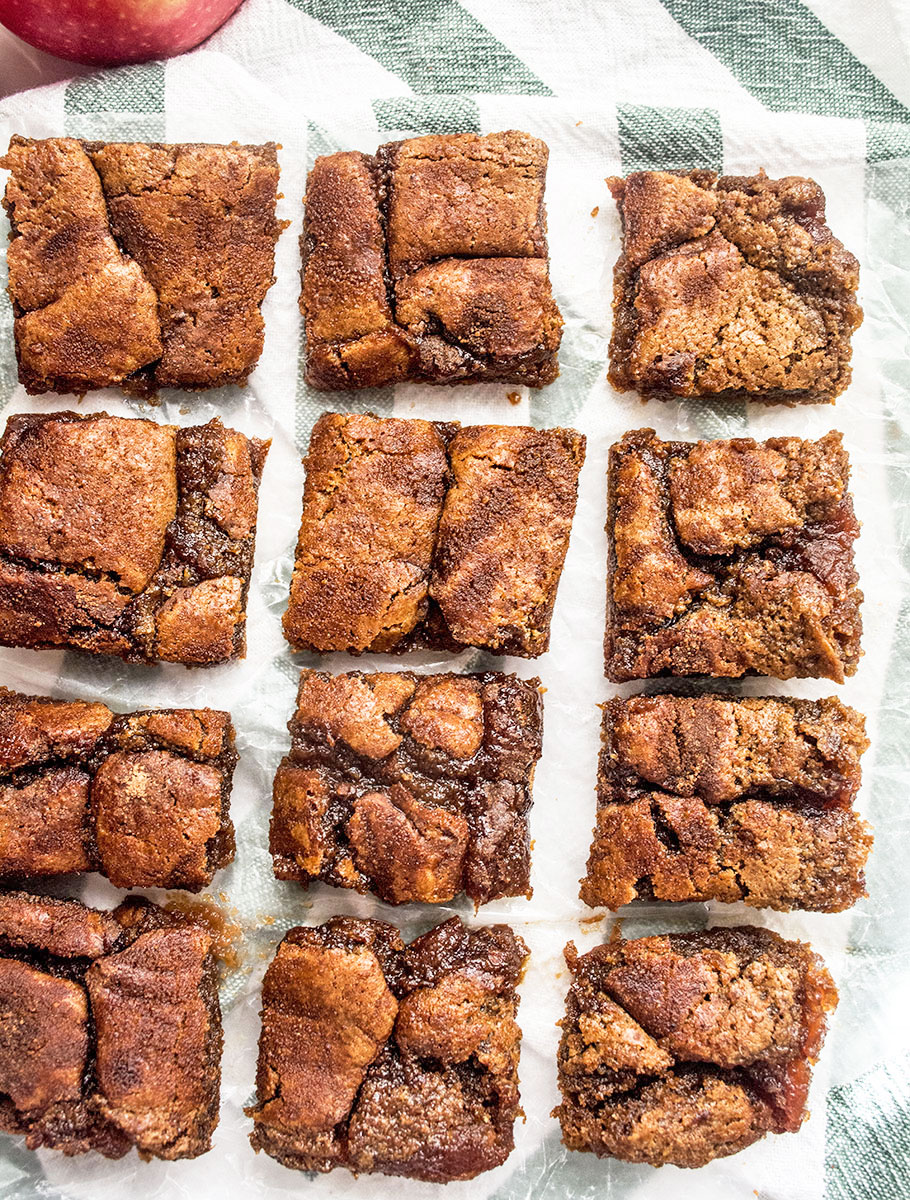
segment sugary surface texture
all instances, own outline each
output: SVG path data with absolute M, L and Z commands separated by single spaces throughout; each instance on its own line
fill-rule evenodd
M 262 301 L 273 280 L 274 247 L 282 226 L 274 217 L 279 173 L 275 146 L 172 145 L 86 142 L 71 138 L 30 139 L 14 136 L 1 165 L 12 173 L 3 199 L 14 231 L 9 251 L 9 293 L 13 303 L 20 379 L 30 393 L 84 391 L 114 385 L 145 392 L 163 386 L 197 389 L 244 382 L 258 360 L 263 342 Z
M 513 1149 L 513 1123 L 519 1112 L 517 1067 L 521 1034 L 515 1020 L 518 999 L 515 990 L 527 953 L 524 943 L 504 924 L 469 930 L 455 917 L 406 946 L 395 927 L 373 920 L 337 917 L 317 928 L 299 927 L 288 932 L 264 978 L 256 1105 L 247 1111 L 255 1123 L 250 1142 L 288 1167 L 325 1172 L 341 1166 L 359 1174 L 380 1173 L 437 1182 L 471 1178 L 502 1163 Z
M 304 264 L 300 305 L 306 321 L 308 382 L 322 389 L 343 389 L 377 386 L 408 379 L 431 382 L 494 380 L 538 387 L 555 380 L 562 321 L 550 288 L 543 197 L 548 151 L 544 142 L 518 131 L 484 135 L 430 135 L 381 146 L 375 157 L 348 151 L 318 158 L 308 178 L 302 249 Z
M 705 170 L 686 173 L 642 172 L 608 180 L 623 221 L 623 250 L 614 273 L 614 328 L 610 348 L 610 379 L 615 387 L 661 398 L 706 396 L 784 402 L 832 401 L 850 382 L 851 335 L 863 320 L 856 298 L 860 265 L 826 226 L 824 193 L 813 180 L 796 177 L 770 179 L 763 173 L 750 177 L 719 177 Z
M 376 894 L 389 903 L 450 901 L 462 891 L 477 904 L 506 896 L 530 894 L 529 816 L 534 768 L 542 750 L 542 706 L 538 681 L 497 673 L 474 675 L 352 672 L 341 676 L 306 670 L 301 675 L 296 713 L 289 724 L 293 746 L 278 768 L 274 784 L 270 842 L 276 876 L 306 883 L 315 879 Z
M 496 653 L 535 658 L 547 649 L 553 605 L 569 539 L 586 441 L 573 430 L 502 426 L 473 426 L 358 415 L 326 414 L 318 419 L 310 441 L 302 518 L 289 606 L 284 618 L 285 636 L 295 649 L 321 652 L 405 651 L 420 648 L 458 649 L 471 644 Z
M 853 563 L 853 542 L 859 531 L 848 486 L 849 464 L 840 433 L 831 432 L 815 442 L 793 437 L 757 442 L 751 439 L 689 443 L 660 441 L 651 429 L 632 431 L 611 448 L 609 462 L 607 631 L 605 644 L 607 677 L 616 682 L 659 675 L 822 677 L 840 682 L 855 672 L 860 654 L 862 596 Z
M 25 1136 L 28 1148 L 50 1147 L 71 1155 L 94 1150 L 116 1159 L 135 1146 L 142 1158 L 191 1158 L 208 1151 L 218 1118 L 222 1035 L 211 933 L 188 917 L 168 912 L 145 900 L 129 900 L 109 915 L 76 902 L 7 892 L 0 903 L 0 1130 Z
M 143 662 L 162 660 L 199 666 L 244 656 L 245 607 L 254 550 L 258 487 L 269 444 L 224 427 L 217 418 L 203 426 L 175 427 L 141 419 L 57 412 L 9 417 L 0 445 L 0 644 L 34 648 L 68 647 Z
M 98 869 L 118 887 L 166 887 L 199 891 L 234 857 L 234 833 L 228 810 L 235 761 L 234 733 L 229 714 L 213 710 L 157 710 L 117 716 L 102 704 L 58 701 L 0 690 L 0 878 L 33 878 Z
M 556 1111 L 567 1147 L 639 1163 L 696 1167 L 746 1148 L 769 1132 L 795 1132 L 804 1121 L 811 1071 L 824 1039 L 827 1015 L 837 1004 L 837 992 L 820 958 L 805 943 L 786 941 L 770 930 L 741 926 L 609 943 L 579 957 L 572 942 L 565 950 L 572 977 L 558 1058 L 561 1102 Z
M 586 903 L 617 908 L 636 899 L 672 901 L 737 900 L 762 908 L 843 911 L 865 894 L 863 868 L 871 846 L 871 829 L 851 807 L 861 781 L 860 757 L 868 746 L 862 715 L 833 699 L 817 700 L 659 695 L 610 700 L 605 706 L 599 774 L 597 825 L 581 894 Z

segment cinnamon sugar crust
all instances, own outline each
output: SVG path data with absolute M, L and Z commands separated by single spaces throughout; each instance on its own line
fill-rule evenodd
M 820 957 L 805 943 L 785 940 L 768 929 L 743 926 L 614 942 L 579 956 L 571 942 L 565 950 L 572 977 L 558 1058 L 561 1103 L 556 1110 L 566 1147 L 633 1162 L 694 1168 L 744 1149 L 768 1133 L 797 1132 L 805 1118 L 811 1072 L 824 1040 L 826 1017 L 837 1004 L 837 991 Z
M 380 147 L 375 157 L 349 151 L 318 158 L 308 178 L 302 249 L 304 263 L 300 304 L 306 322 L 308 383 L 327 390 L 378 386 L 408 379 L 436 383 L 490 380 L 540 387 L 556 378 L 562 321 L 550 288 L 543 197 L 548 151 L 544 143 L 522 132 L 511 131 L 480 136 L 473 134 L 418 137 Z
M 99 912 L 73 900 L 57 900 L 15 891 L 0 898 L 0 1129 L 24 1136 L 28 1149 L 55 1148 L 70 1156 L 93 1150 L 118 1159 L 135 1146 L 141 1158 L 190 1159 L 208 1151 L 218 1119 L 222 1038 L 216 967 L 210 934 L 202 925 L 143 900 L 128 900 L 112 913 Z
M 307 883 L 317 879 L 338 886 L 373 892 L 388 903 L 447 902 L 463 892 L 478 905 L 501 897 L 531 894 L 529 819 L 534 769 L 542 749 L 542 705 L 538 681 L 497 673 L 475 675 L 350 672 L 341 676 L 306 670 L 301 675 L 296 712 L 289 725 L 293 741 L 275 776 L 270 841 L 276 877 Z
M 130 662 L 170 661 L 199 666 L 244 656 L 245 608 L 254 550 L 258 487 L 269 444 L 224 427 L 217 418 L 203 426 L 175 427 L 141 419 L 59 412 L 11 416 L 0 444 L 0 644 L 38 649 L 64 647 L 119 656 Z
M 404 651 L 420 648 L 458 649 L 473 644 L 499 654 L 536 657 L 547 649 L 552 612 L 569 538 L 586 441 L 573 430 L 496 426 L 463 427 L 458 424 L 326 413 L 317 421 L 311 438 L 301 524 L 289 606 L 284 618 L 284 634 L 295 649 L 324 652 Z
M 233 771 L 236 761 L 233 727 L 228 713 L 205 709 L 150 710 L 117 716 L 102 703 L 63 702 L 0 689 L 0 877 L 28 879 L 97 869 L 119 887 L 165 887 L 198 891 L 234 858 L 234 832 L 229 811 Z
M 851 335 L 863 320 L 856 298 L 860 266 L 825 224 L 825 196 L 814 180 L 797 177 L 770 179 L 763 172 L 751 177 L 718 176 L 711 171 L 671 172 L 653 171 L 607 180 L 623 221 L 623 249 L 614 272 L 614 328 L 610 346 L 610 382 L 619 390 L 634 389 L 647 398 L 708 397 L 794 403 L 832 401 L 850 382 Z
M 322 926 L 293 928 L 282 941 L 264 979 L 256 1104 L 246 1111 L 254 1122 L 251 1144 L 292 1169 L 325 1172 L 343 1166 L 355 1174 L 379 1173 L 440 1183 L 471 1178 L 504 1162 L 513 1148 L 513 1124 L 520 1113 L 517 1070 L 521 1033 L 515 1019 L 518 1001 L 515 989 L 528 953 L 524 944 L 505 924 L 469 930 L 455 917 L 405 946 L 396 927 L 375 920 L 335 917 Z
M 864 865 L 872 844 L 871 829 L 852 807 L 861 780 L 860 757 L 868 747 L 863 716 L 834 699 L 747 698 L 659 695 L 610 700 L 604 707 L 596 828 L 581 896 L 586 903 L 615 909 L 637 899 L 668 901 L 742 901 L 755 907 L 835 912 L 844 911 L 865 894 Z
M 609 554 L 606 676 L 616 682 L 659 675 L 822 677 L 841 682 L 856 671 L 860 653 L 862 594 L 857 587 L 852 544 L 859 531 L 848 486 L 849 464 L 840 433 L 833 432 L 814 442 L 798 438 L 750 439 L 693 443 L 663 442 L 649 429 L 629 433 L 610 450 L 608 525 Z
M 263 346 L 262 302 L 273 281 L 274 247 L 283 225 L 274 218 L 279 171 L 275 146 L 175 145 L 89 142 L 71 138 L 30 139 L 14 136 L 1 165 L 12 173 L 3 199 L 13 230 L 9 254 L 9 292 L 13 304 L 20 380 L 30 394 L 85 391 L 116 385 L 132 391 L 153 391 L 161 386 L 200 389 L 244 382 L 258 361 Z

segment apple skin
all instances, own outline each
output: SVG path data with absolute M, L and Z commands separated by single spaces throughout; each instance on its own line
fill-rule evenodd
M 35 48 L 65 59 L 89 65 L 111 66 L 142 62 L 174 56 L 193 48 L 217 30 L 244 0 L 0 0 L 0 24 Z

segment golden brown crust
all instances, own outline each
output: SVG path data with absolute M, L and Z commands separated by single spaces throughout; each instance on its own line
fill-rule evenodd
M 24 892 L 0 892 L 0 943 L 13 948 L 30 948 L 56 956 L 95 959 L 110 951 L 120 935 L 121 927 L 115 918 L 109 913 L 88 908 L 79 902 L 34 895 Z
M 305 321 L 307 344 L 307 379 L 313 386 L 327 389 L 384 385 L 408 377 L 412 351 L 395 323 L 386 286 L 385 237 L 379 203 L 375 161 L 355 151 L 317 158 L 308 178 L 304 235 L 301 242 L 304 261 L 300 305 Z
M 472 676 L 353 672 L 334 676 L 306 669 L 301 675 L 297 710 L 289 726 L 293 743 L 275 776 L 270 841 L 276 877 L 307 883 L 315 879 L 362 891 L 371 890 L 388 903 L 447 902 L 463 891 L 478 904 L 508 895 L 530 895 L 528 818 L 534 767 L 541 753 L 542 721 L 539 681 L 492 673 Z
M 234 843 L 229 804 L 235 757 L 233 728 L 228 714 L 211 710 L 160 710 L 116 716 L 103 705 L 29 697 L 0 687 L 0 876 L 30 878 L 99 869 L 118 887 L 178 887 L 197 891 L 212 881 L 214 872 L 233 859 Z
M 118 655 L 129 661 L 175 661 L 191 665 L 224 661 L 244 654 L 245 609 L 254 545 L 258 487 L 268 444 L 227 429 L 216 419 L 203 426 L 177 427 L 140 419 L 61 412 L 10 417 L 0 445 L 0 644 L 38 648 L 61 646 Z
M 430 592 L 453 639 L 461 644 L 482 646 L 494 653 L 536 657 L 548 649 L 550 624 L 575 509 L 578 477 L 584 459 L 585 439 L 573 431 L 501 426 L 479 426 L 460 429 L 449 446 L 453 482 L 447 494 L 438 533 Z
M 144 900 L 128 901 L 110 915 L 77 903 L 11 892 L 0 899 L 0 1129 L 24 1135 L 29 1149 L 47 1146 L 73 1155 L 93 1150 L 118 1159 L 134 1145 L 143 1158 L 188 1158 L 208 1151 L 217 1121 L 222 1040 L 216 968 L 209 931 L 189 917 L 171 914 Z
M 468 1179 L 505 1161 L 513 1146 L 512 1126 L 518 1113 L 517 1064 L 521 1033 L 515 1020 L 517 1001 L 515 987 L 527 952 L 523 942 L 502 924 L 469 932 L 456 917 L 405 947 L 395 927 L 371 920 L 335 918 L 323 926 L 290 930 L 265 976 L 256 1104 L 247 1111 L 256 1124 L 250 1142 L 288 1167 L 326 1172 L 342 1165 L 355 1173 L 381 1173 L 438 1182 Z
M 494 653 L 536 657 L 547 650 L 551 615 L 567 548 L 586 440 L 573 430 L 499 426 L 464 427 L 421 421 L 327 414 L 317 421 L 310 444 L 301 528 L 289 607 L 284 618 L 285 635 L 295 649 L 400 652 L 419 647 L 481 646 Z
M 103 1117 L 124 1133 L 144 1157 L 152 1156 L 166 1160 L 195 1157 L 211 1148 L 211 1136 L 218 1119 L 218 1064 L 221 1052 L 221 1034 L 211 936 L 200 925 L 189 924 L 143 930 L 126 948 L 97 960 L 85 975 L 96 1032 L 97 1109 Z
M 643 172 L 608 181 L 622 217 L 625 242 L 614 276 L 614 328 L 610 349 L 610 380 L 616 388 L 667 399 L 676 396 L 718 396 L 769 401 L 831 401 L 850 383 L 850 336 L 863 320 L 856 300 L 859 265 L 825 224 L 825 197 L 815 181 L 794 177 L 772 180 L 763 173 L 738 179 L 695 170 L 689 173 Z
M 847 486 L 849 468 L 840 433 L 830 433 L 816 442 L 780 437 L 759 444 L 751 439 L 695 443 L 661 442 L 650 429 L 626 434 L 610 451 L 608 529 L 610 547 L 606 646 L 606 675 L 615 682 L 663 674 L 728 676 L 825 677 L 839 682 L 855 672 L 860 655 L 862 593 L 856 588 L 852 543 L 859 531 Z
M 426 612 L 429 574 L 448 470 L 443 427 L 431 422 L 326 414 L 318 419 L 311 436 L 301 524 L 289 607 L 284 618 L 285 635 L 296 649 L 386 650 L 414 630 Z
M 548 151 L 544 143 L 520 132 L 473 134 L 418 137 L 380 147 L 375 158 L 348 151 L 317 159 L 308 179 L 302 250 L 304 262 L 301 308 L 306 320 L 308 382 L 325 389 L 377 386 L 406 379 L 439 382 L 490 380 L 540 386 L 555 380 L 562 319 L 552 297 L 548 273 L 543 194 Z
M 77 392 L 113 385 L 206 388 L 245 381 L 260 356 L 264 334 L 260 306 L 273 280 L 274 246 L 282 227 L 275 219 L 278 171 L 275 145 L 249 146 L 110 144 L 55 138 L 35 141 L 16 136 L 2 164 L 12 172 L 4 200 L 13 226 L 9 289 L 15 312 L 20 378 L 30 393 Z
M 581 894 L 587 904 L 617 908 L 638 898 L 675 901 L 714 899 L 782 910 L 843 911 L 865 894 L 863 868 L 872 843 L 870 828 L 851 807 L 860 783 L 860 757 L 868 745 L 862 716 L 835 699 L 805 700 L 662 695 L 609 701 L 604 707 L 603 739 L 598 780 L 598 822 Z
M 565 954 L 573 975 L 559 1053 L 560 1106 L 556 1110 L 567 1147 L 634 1162 L 697 1167 L 745 1148 L 769 1132 L 794 1132 L 803 1123 L 811 1069 L 822 1046 L 827 1015 L 837 1005 L 837 992 L 821 960 L 805 943 L 786 941 L 769 930 L 743 926 L 609 943 L 578 957 L 571 942 Z

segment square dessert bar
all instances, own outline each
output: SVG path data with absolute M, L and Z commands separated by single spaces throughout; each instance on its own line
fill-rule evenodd
M 59 412 L 10 417 L 0 444 L 0 645 L 40 649 L 63 647 L 119 656 L 129 662 L 171 661 L 193 666 L 221 662 L 245 655 L 246 600 L 253 560 L 258 488 L 269 443 L 248 438 L 214 420 L 205 425 L 182 428 L 141 419 Z
M 523 942 L 504 924 L 469 930 L 455 917 L 406 945 L 395 927 L 375 920 L 337 917 L 320 926 L 294 928 L 286 935 L 264 977 L 256 1104 L 247 1111 L 255 1123 L 250 1142 L 291 1169 L 326 1172 L 341 1166 L 356 1174 L 379 1173 L 441 1183 L 473 1177 L 504 1162 L 513 1148 L 513 1123 L 520 1113 L 517 1068 L 522 1033 L 515 1021 L 518 1000 L 516 988 L 528 952 Z
M 233 727 L 228 713 L 205 709 L 150 710 L 117 716 L 102 703 L 70 702 L 20 694 L 0 687 L 0 878 L 32 878 L 96 870 L 106 875 L 116 887 L 182 888 L 196 892 L 211 882 L 215 871 L 234 859 L 234 832 L 228 811 L 235 760 Z
M 860 265 L 825 224 L 825 195 L 813 180 L 796 177 L 771 180 L 763 172 L 751 177 L 718 176 L 710 171 L 642 172 L 608 180 L 623 222 L 623 248 L 614 273 L 614 328 L 610 346 L 610 380 L 616 388 L 665 399 L 676 397 L 717 397 L 787 403 L 832 401 L 850 382 L 851 336 L 864 315 L 856 300 Z
M 163 386 L 199 389 L 244 382 L 259 359 L 263 342 L 262 302 L 273 281 L 274 245 L 283 226 L 274 218 L 279 174 L 275 145 L 175 145 L 86 142 L 71 138 L 30 139 L 15 136 L 1 165 L 11 172 L 3 201 L 13 227 L 9 253 L 9 292 L 14 308 L 19 377 L 29 393 L 85 391 L 115 385 L 147 392 Z
M 843 911 L 865 894 L 863 868 L 872 843 L 870 828 L 851 807 L 860 783 L 860 757 L 868 747 L 863 716 L 834 699 L 741 698 L 659 695 L 610 700 L 605 706 L 599 774 L 597 824 L 581 896 L 586 903 L 615 909 L 638 898 L 665 901 L 734 901 L 781 910 Z
M 539 681 L 498 673 L 470 675 L 354 672 L 335 676 L 305 669 L 301 675 L 296 711 L 291 721 L 292 747 L 276 772 L 270 843 L 276 877 L 308 883 L 315 879 L 361 891 L 371 890 L 388 903 L 447 902 L 463 891 L 477 905 L 503 896 L 530 895 L 529 815 L 534 767 L 541 754 L 542 708 Z
M 79 902 L 5 892 L 0 895 L 0 1130 L 25 1136 L 29 1150 L 48 1146 L 71 1156 L 93 1150 L 118 1159 L 135 1147 L 142 1159 L 191 1159 L 209 1150 L 218 1119 L 222 1030 L 211 935 L 200 923 L 142 900 L 128 900 L 112 913 L 89 909 Z
M 824 1040 L 827 1014 L 837 1006 L 837 991 L 821 959 L 804 943 L 785 940 L 768 929 L 742 926 L 610 942 L 579 956 L 570 942 L 565 956 L 573 976 L 558 1056 L 561 1103 L 556 1110 L 566 1147 L 638 1163 L 696 1168 L 745 1148 L 769 1133 L 797 1132 L 807 1115 L 806 1102 L 812 1070 Z
M 606 674 L 614 683 L 660 675 L 822 677 L 841 682 L 856 671 L 860 653 L 862 595 L 853 563 L 853 542 L 859 531 L 848 486 L 849 464 L 840 433 L 829 433 L 816 442 L 793 437 L 767 440 L 737 439 L 693 443 L 663 442 L 649 429 L 627 433 L 610 451 L 609 470 Z
M 437 383 L 490 380 L 540 387 L 558 376 L 557 355 L 563 321 L 550 292 L 543 197 L 548 153 L 545 143 L 524 133 L 513 131 L 479 136 L 472 134 L 418 137 L 380 147 L 376 157 L 350 151 L 318 158 L 308 178 L 302 247 L 303 267 L 300 307 L 306 321 L 307 382 L 321 389 L 346 389 L 382 385 L 408 379 Z
M 474 645 L 496 654 L 536 657 L 548 649 L 551 617 L 575 511 L 578 477 L 585 455 L 585 438 L 573 430 L 502 426 L 473 426 L 360 415 L 324 414 L 316 423 L 310 441 L 302 518 L 288 608 L 284 618 L 285 637 L 295 649 L 320 652 L 406 651 L 420 648 L 458 650 Z

